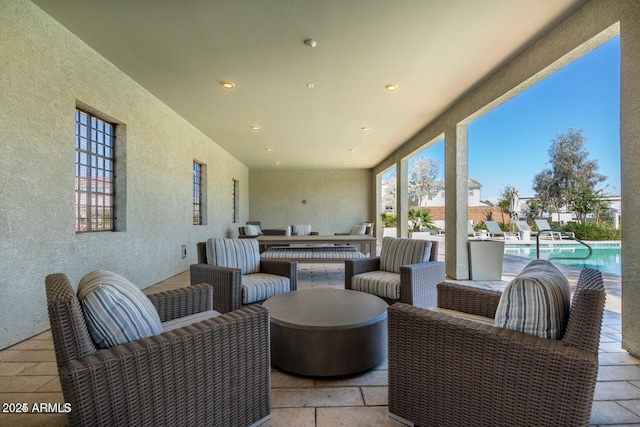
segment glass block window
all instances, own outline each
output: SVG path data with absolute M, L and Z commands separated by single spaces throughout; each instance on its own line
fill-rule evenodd
M 201 225 L 202 223 L 202 165 L 199 163 L 194 161 L 193 164 L 193 225 Z
M 114 204 L 115 194 L 114 181 L 115 177 L 114 158 L 115 140 L 115 125 L 105 121 L 81 109 L 76 109 L 76 121 L 75 182 L 75 229 L 77 233 L 90 232 L 111 231 L 115 230 L 115 208 Z

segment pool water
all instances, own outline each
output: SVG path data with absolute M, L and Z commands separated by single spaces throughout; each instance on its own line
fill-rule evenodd
M 593 268 L 611 274 L 621 275 L 621 249 L 620 244 L 611 244 L 613 243 L 599 244 L 595 243 L 591 244 L 593 251 L 592 256 L 588 259 L 552 259 L 552 263 L 577 266 L 584 268 Z M 565 245 L 561 245 L 542 247 L 541 244 L 540 253 L 540 259 L 548 259 L 552 257 L 585 257 L 588 253 L 588 249 L 583 246 Z M 505 254 L 528 257 L 534 259 L 536 258 L 536 252 L 535 245 L 509 245 L 505 247 Z

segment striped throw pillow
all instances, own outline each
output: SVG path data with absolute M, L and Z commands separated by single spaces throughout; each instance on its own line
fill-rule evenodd
M 254 239 L 239 239 L 217 238 L 208 239 L 206 248 L 207 252 L 207 259 L 209 264 L 224 267 L 242 269 L 242 275 L 260 273 L 260 259 L 258 241 Z
M 540 337 L 558 340 L 562 338 L 568 319 L 570 307 L 570 286 L 565 276 L 550 262 L 543 260 L 535 260 L 526 266 L 519 275 L 509 283 L 502 295 L 496 311 L 495 320 L 495 325 L 503 328 L 517 331 Z
M 418 240 L 390 237 L 388 236 L 383 238 L 380 260 L 380 269 L 396 273 L 400 273 L 400 266 L 425 262 L 429 261 L 431 249 L 431 242 L 427 240 Z
M 104 270 L 97 270 L 86 275 L 81 279 L 78 289 L 78 298 L 81 304 L 89 332 L 97 348 L 110 348 L 124 343 L 158 334 L 163 331 L 159 316 L 154 306 L 139 288 L 120 275 Z

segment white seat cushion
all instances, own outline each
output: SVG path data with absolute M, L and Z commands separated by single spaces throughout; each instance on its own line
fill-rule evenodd
M 242 275 L 242 304 L 251 304 L 256 302 L 265 300 L 273 296 L 280 294 L 285 293 L 290 291 L 290 281 L 288 277 L 275 275 L 264 273 L 255 273 L 257 274 Z
M 396 300 L 400 300 L 400 274 L 386 271 L 378 271 L 372 271 L 352 276 L 351 289 L 369 293 L 377 296 Z
M 79 283 L 78 292 L 78 298 L 81 304 L 89 332 L 97 348 L 108 348 L 139 339 L 148 337 L 162 332 L 162 327 L 159 316 L 155 308 L 146 295 L 132 283 L 120 275 L 104 270 L 96 270 L 84 276 Z

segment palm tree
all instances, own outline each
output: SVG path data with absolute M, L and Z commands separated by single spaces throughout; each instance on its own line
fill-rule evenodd
M 423 227 L 435 229 L 435 225 L 431 216 L 430 210 L 422 208 L 410 208 L 408 214 L 408 219 L 412 227 L 412 231 L 420 231 L 421 227 Z

